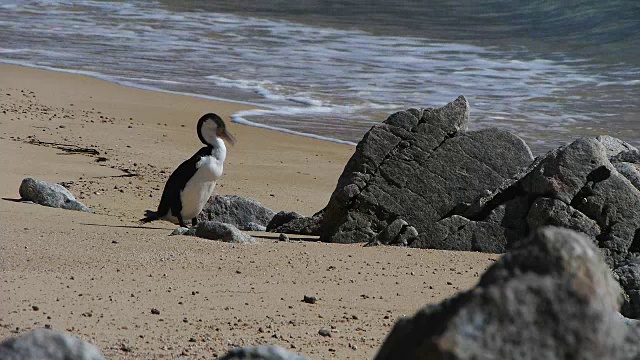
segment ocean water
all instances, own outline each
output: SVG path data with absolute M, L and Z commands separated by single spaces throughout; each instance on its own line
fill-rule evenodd
M 416 1 L 327 0 L 323 1 L 240 0 L 84 1 L 46 0 L 0 1 L 0 61 L 57 70 L 80 73 L 131 86 L 255 104 L 262 109 L 235 113 L 232 121 L 341 142 L 356 143 L 372 125 L 385 119 L 390 113 L 412 107 L 439 107 L 463 94 L 471 102 L 471 129 L 494 127 L 504 128 L 524 138 L 537 154 L 582 137 L 608 133 L 640 147 L 640 2 L 633 0 L 551 2 L 547 1 L 490 1 L 435 0 L 426 5 Z

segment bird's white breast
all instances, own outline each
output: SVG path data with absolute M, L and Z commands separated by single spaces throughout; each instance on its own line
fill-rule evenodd
M 196 165 L 196 172 L 187 182 L 181 193 L 182 211 L 182 216 L 185 220 L 195 218 L 202 210 L 206 203 L 213 193 L 216 184 L 216 180 L 222 175 L 223 169 L 223 162 L 212 156 L 204 156 Z

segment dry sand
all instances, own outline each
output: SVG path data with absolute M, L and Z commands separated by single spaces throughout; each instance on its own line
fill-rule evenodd
M 108 358 L 148 359 L 181 357 L 211 359 L 238 345 L 277 344 L 315 359 L 371 359 L 396 319 L 474 285 L 485 268 L 497 259 L 495 255 L 385 247 L 364 248 L 360 245 L 325 244 L 314 241 L 278 242 L 274 234 L 252 233 L 260 237 L 257 245 L 242 246 L 181 236 L 167 236 L 176 226 L 163 221 L 140 227 L 136 221 L 146 209 L 156 209 L 165 180 L 173 169 L 201 146 L 194 131 L 197 119 L 205 112 L 215 112 L 227 119 L 231 113 L 249 106 L 127 88 L 92 78 L 0 64 L 0 198 L 1 229 L 0 242 L 0 339 L 44 327 L 76 334 L 96 344 Z M 341 171 L 355 148 L 236 124 L 229 125 L 239 142 L 231 148 L 217 192 L 252 197 L 276 211 L 293 210 L 309 215 L 325 206 Z M 97 211 L 95 215 L 14 202 L 24 176 L 65 184 L 80 200 Z M 304 294 L 320 299 L 314 305 L 302 302 Z M 331 338 L 318 335 L 319 329 L 331 329 Z M 96 149 L 99 155 L 84 154 L 85 149 Z

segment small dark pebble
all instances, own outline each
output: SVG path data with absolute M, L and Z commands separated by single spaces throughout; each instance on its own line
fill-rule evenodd
M 304 295 L 303 301 L 306 303 L 313 304 L 315 304 L 317 300 L 317 298 L 313 296 L 310 296 Z
M 32 308 L 34 311 L 38 311 L 40 310 L 39 306 L 33 305 Z
M 320 330 L 319 330 L 318 334 L 325 337 L 331 337 L 331 331 L 327 329 L 322 329 Z
M 447 285 L 453 285 L 451 281 L 450 283 L 448 280 Z
M 151 310 L 151 314 L 158 315 L 160 314 L 160 310 L 156 309 L 157 308 L 152 308 Z
M 114 244 L 118 244 L 120 242 L 117 240 L 112 240 L 113 245 Z
M 189 342 L 196 342 L 197 340 L 195 338 L 191 337 L 189 340 Z
M 279 236 L 279 241 L 289 241 L 289 238 L 287 234 L 283 233 L 282 232 Z

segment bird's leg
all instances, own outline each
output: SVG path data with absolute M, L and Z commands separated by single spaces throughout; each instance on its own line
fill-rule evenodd
M 192 227 L 195 227 L 198 223 L 197 217 L 194 217 L 192 220 Z
M 182 214 L 177 214 L 177 216 L 176 216 L 178 220 L 180 228 L 181 227 L 187 228 L 187 226 L 184 221 L 181 215 Z

